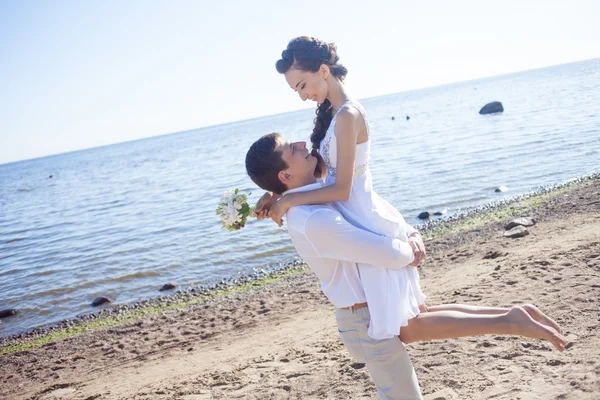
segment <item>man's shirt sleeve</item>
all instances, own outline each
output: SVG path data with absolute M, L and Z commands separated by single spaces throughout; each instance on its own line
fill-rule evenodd
M 315 210 L 306 220 L 304 228 L 305 234 L 320 257 L 328 258 L 383 267 L 390 269 L 400 269 L 405 267 L 414 260 L 414 254 L 410 245 L 398 239 L 381 236 L 354 226 L 345 220 L 338 211 L 328 208 Z

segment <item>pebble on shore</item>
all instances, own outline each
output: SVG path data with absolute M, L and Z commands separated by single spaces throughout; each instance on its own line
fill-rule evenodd
M 111 298 L 103 296 L 101 296 L 94 299 L 91 304 L 92 306 L 96 307 L 106 303 L 111 303 L 113 300 Z
M 162 292 L 163 291 L 172 290 L 176 288 L 176 285 L 175 285 L 171 283 L 167 283 L 165 284 L 158 290 Z

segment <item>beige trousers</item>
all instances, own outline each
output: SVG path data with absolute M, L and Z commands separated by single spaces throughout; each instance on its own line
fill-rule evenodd
M 336 319 L 340 336 L 349 353 L 360 362 L 364 362 L 377 389 L 378 399 L 385 400 L 421 400 L 422 396 L 414 369 L 404 345 L 397 336 L 389 339 L 377 340 L 370 338 L 367 334 L 370 318 L 368 307 L 355 310 L 336 309 Z

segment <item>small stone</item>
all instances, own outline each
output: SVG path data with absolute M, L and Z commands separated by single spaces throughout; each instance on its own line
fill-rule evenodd
M 17 314 L 18 312 L 18 310 L 14 309 L 7 309 L 3 310 L 0 310 L 0 319 L 6 318 Z
M 429 218 L 431 214 L 427 211 L 423 211 L 425 212 L 421 212 L 417 217 L 419 219 L 427 219 Z
M 103 296 L 101 296 L 94 299 L 91 304 L 92 306 L 96 307 L 106 303 L 111 303 L 113 300 L 111 298 Z
M 172 290 L 176 288 L 176 285 L 170 283 L 166 283 L 161 287 L 159 291 L 163 291 Z
M 504 233 L 504 237 L 512 238 L 516 238 L 523 237 L 530 234 L 529 233 L 529 232 L 525 227 L 521 226 L 517 226 L 505 232 Z
M 509 230 L 517 226 L 523 226 L 527 227 L 535 225 L 535 220 L 527 218 L 522 217 L 511 220 L 505 227 L 505 230 Z

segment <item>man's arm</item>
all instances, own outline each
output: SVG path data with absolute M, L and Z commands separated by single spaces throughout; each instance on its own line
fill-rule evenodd
M 330 208 L 322 208 L 314 212 L 307 220 L 305 226 L 305 233 L 308 239 L 321 257 L 374 265 L 392 269 L 400 269 L 409 265 L 414 259 L 414 254 L 411 245 L 398 239 L 378 235 L 354 226 L 344 219 L 338 211 Z

